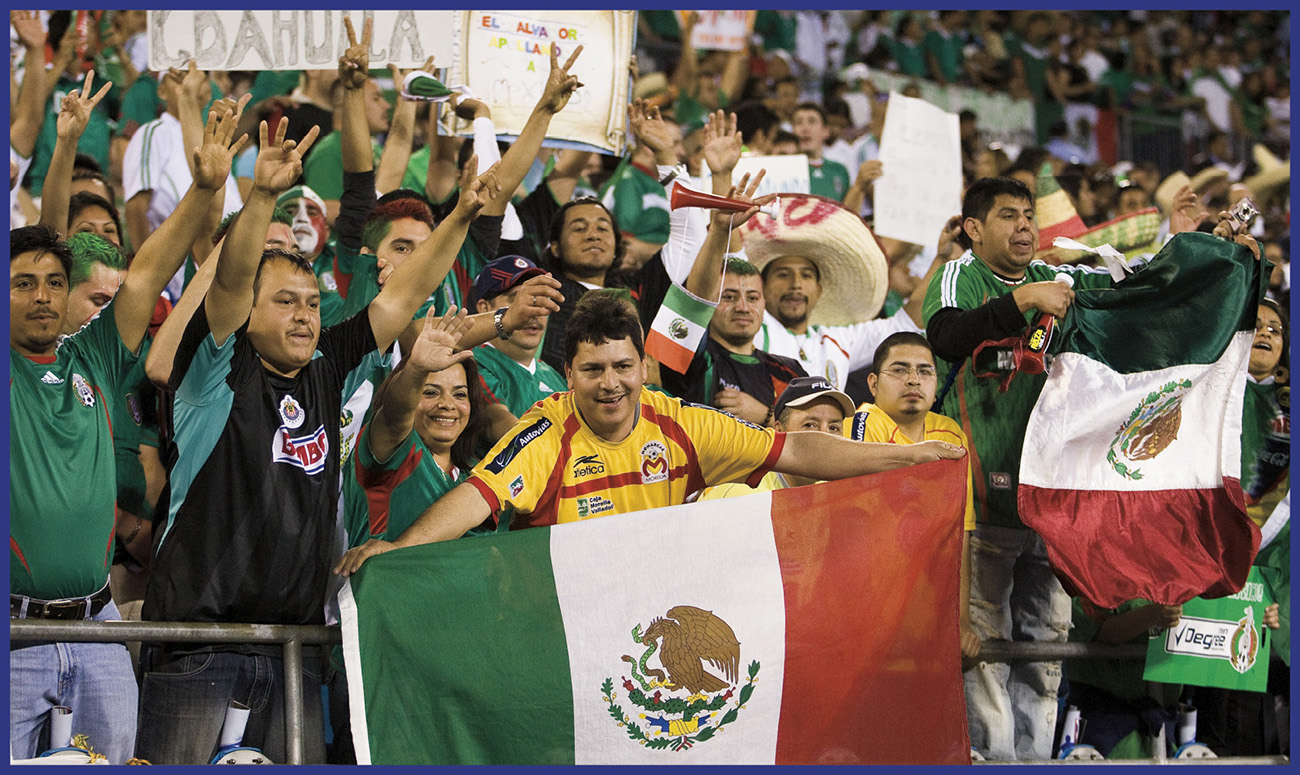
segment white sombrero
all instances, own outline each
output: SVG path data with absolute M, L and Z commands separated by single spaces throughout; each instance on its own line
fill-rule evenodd
M 820 274 L 821 298 L 809 316 L 811 325 L 834 326 L 849 325 L 874 318 L 882 308 L 888 288 L 888 262 L 875 238 L 862 220 L 833 200 L 806 194 L 782 194 L 777 219 L 761 211 L 741 227 L 747 258 L 760 270 L 777 258 L 791 256 L 806 258 L 816 265 Z

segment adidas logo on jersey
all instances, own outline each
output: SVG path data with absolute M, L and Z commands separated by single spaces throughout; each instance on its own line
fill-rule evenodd
M 44 383 L 50 385 L 58 385 L 63 384 L 65 380 L 49 371 L 48 371 L 39 379 Z

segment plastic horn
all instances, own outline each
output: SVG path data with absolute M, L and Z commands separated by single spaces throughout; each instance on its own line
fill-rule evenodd
M 692 189 L 684 185 L 679 181 L 674 181 L 670 195 L 670 209 L 677 209 L 683 207 L 696 207 L 735 212 L 743 212 L 751 207 L 749 203 Z M 778 199 L 759 209 L 773 218 L 779 217 Z
M 232 700 L 227 708 L 220 736 L 219 748 L 223 750 L 237 747 L 241 745 L 250 711 L 249 707 L 237 701 Z
M 49 723 L 50 747 L 55 749 L 71 746 L 73 710 L 66 706 L 54 706 L 51 710 L 51 714 Z

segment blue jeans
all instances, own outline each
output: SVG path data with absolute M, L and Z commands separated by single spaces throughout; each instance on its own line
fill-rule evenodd
M 262 750 L 275 764 L 286 764 L 283 663 L 282 658 L 226 652 L 206 652 L 168 659 L 161 656 L 157 646 L 145 645 L 142 649 L 143 679 L 140 694 L 140 722 L 136 754 L 154 764 L 208 764 L 217 751 L 226 710 L 233 699 L 250 708 L 242 745 Z M 304 650 L 303 689 L 303 742 L 304 764 L 323 764 L 325 760 L 319 660 L 310 648 Z
M 1032 530 L 977 526 L 971 537 L 970 589 L 972 626 L 982 641 L 1066 642 L 1071 621 L 1071 601 L 1050 568 L 1042 539 Z M 970 744 L 989 760 L 1051 760 L 1061 673 L 1061 662 L 1032 662 L 1004 663 L 980 662 L 964 674 Z
M 124 764 L 133 754 L 136 731 L 137 684 L 128 651 L 121 643 L 32 643 L 11 641 L 10 691 L 11 701 L 10 727 L 11 753 L 18 758 L 31 758 L 47 749 L 69 746 L 69 740 L 48 741 L 48 721 L 52 706 L 61 705 L 72 708 L 72 735 L 84 734 L 94 751 L 105 755 L 111 764 Z M 121 617 L 111 601 L 92 619 L 98 621 L 116 620 Z

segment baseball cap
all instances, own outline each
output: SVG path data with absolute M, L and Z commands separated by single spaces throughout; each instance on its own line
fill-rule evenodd
M 485 299 L 504 293 L 517 284 L 530 277 L 546 274 L 546 272 L 529 259 L 516 255 L 507 255 L 496 259 L 487 264 L 475 279 L 474 290 L 474 300 Z
M 777 400 L 774 409 L 774 416 L 779 418 L 785 409 L 803 406 L 819 398 L 827 397 L 832 398 L 837 402 L 845 416 L 853 415 L 856 406 L 848 395 L 838 390 L 823 376 L 805 376 L 792 379 Z

